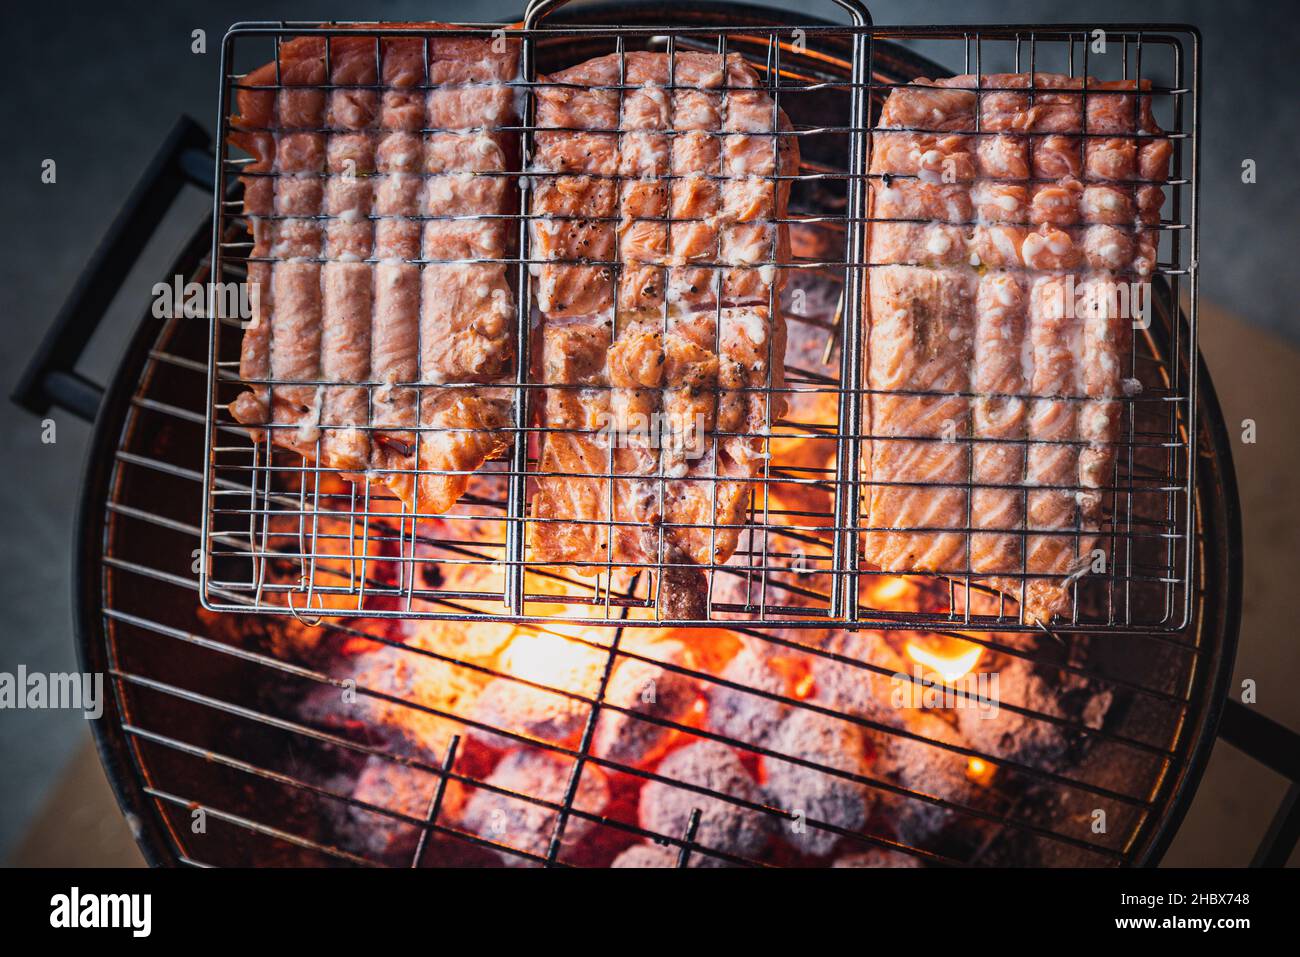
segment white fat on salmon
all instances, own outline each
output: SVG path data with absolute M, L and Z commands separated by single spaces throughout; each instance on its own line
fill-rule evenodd
M 724 328 L 739 329 L 755 344 L 761 344 L 766 341 L 768 334 L 768 323 L 765 317 L 751 310 L 737 309 L 729 309 L 722 312 Z
M 324 393 L 323 387 L 317 386 L 314 391 L 312 405 L 302 414 L 295 434 L 298 442 L 304 444 L 314 443 L 319 437 L 320 433 L 319 427 L 323 403 Z
M 436 176 L 429 181 L 427 187 L 428 198 L 440 202 L 448 202 L 454 197 L 455 193 L 450 176 Z
M 918 178 L 923 182 L 935 185 L 942 184 L 944 180 L 944 169 L 945 155 L 937 149 L 931 149 L 926 151 L 918 157 Z
M 952 241 L 942 228 L 936 228 L 930 232 L 926 242 L 926 248 L 928 252 L 935 256 L 942 256 L 949 252 L 952 247 Z
M 484 110 L 484 117 L 488 122 L 493 123 L 500 118 L 500 107 L 495 96 L 488 97 L 488 104 Z M 502 89 L 502 84 L 498 83 L 488 84 L 488 88 L 494 91 Z
M 473 145 L 473 149 L 480 157 L 494 156 L 503 160 L 500 147 L 494 139 L 486 133 L 480 132 L 475 138 Z
M 1007 264 L 1011 265 L 1020 263 L 1020 252 L 1010 230 L 1000 227 L 994 227 L 991 231 L 994 246 Z

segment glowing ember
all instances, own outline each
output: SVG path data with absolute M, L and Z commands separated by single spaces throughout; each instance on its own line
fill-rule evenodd
M 994 769 L 985 761 L 977 757 L 969 757 L 966 776 L 971 780 L 981 784 L 987 784 L 992 778 Z
M 519 633 L 501 654 L 501 667 L 510 675 L 553 688 L 580 693 L 586 691 L 594 668 L 602 658 L 594 649 L 556 634 L 544 633 Z
M 979 660 L 983 650 L 978 646 L 972 646 L 967 650 L 957 655 L 940 655 L 910 642 L 904 647 L 908 657 L 938 674 L 945 684 L 954 684 L 972 670 Z
M 908 583 L 903 577 L 888 577 L 880 580 L 879 584 L 873 589 L 873 598 L 877 605 L 886 605 L 899 599 L 908 591 Z

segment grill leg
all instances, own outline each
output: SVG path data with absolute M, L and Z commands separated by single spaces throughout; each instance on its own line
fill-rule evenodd
M 1230 698 L 1226 704 L 1220 727 L 1220 736 L 1239 750 L 1290 780 L 1290 786 L 1251 862 L 1251 867 L 1280 867 L 1285 865 L 1300 838 L 1300 735 Z
M 1300 836 L 1300 782 L 1293 782 L 1269 827 L 1251 863 L 1251 867 L 1266 867 L 1273 868 L 1286 866 Z

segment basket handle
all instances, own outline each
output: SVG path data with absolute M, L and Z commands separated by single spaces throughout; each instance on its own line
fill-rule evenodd
M 210 189 L 212 182 L 211 140 L 205 130 L 193 119 L 183 115 L 173 126 L 105 234 L 21 376 L 10 399 L 18 405 L 40 416 L 56 405 L 89 422 L 94 420 L 104 390 L 77 372 L 75 367 L 86 345 L 182 186 L 187 182 Z
M 523 18 L 524 29 L 534 29 L 546 15 L 567 4 L 570 0 L 530 0 Z M 855 26 L 866 26 L 872 23 L 870 12 L 860 0 L 832 0 L 836 5 L 849 13 Z

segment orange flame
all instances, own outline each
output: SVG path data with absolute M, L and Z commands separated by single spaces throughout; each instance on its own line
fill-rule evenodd
M 947 684 L 953 684 L 970 672 L 977 665 L 982 653 L 982 648 L 974 645 L 957 655 L 939 655 L 909 641 L 905 648 L 906 654 L 914 661 L 932 670 Z
M 907 580 L 901 577 L 889 577 L 881 579 L 872 590 L 872 598 L 877 605 L 884 606 L 895 601 L 903 596 L 908 590 L 909 586 Z

